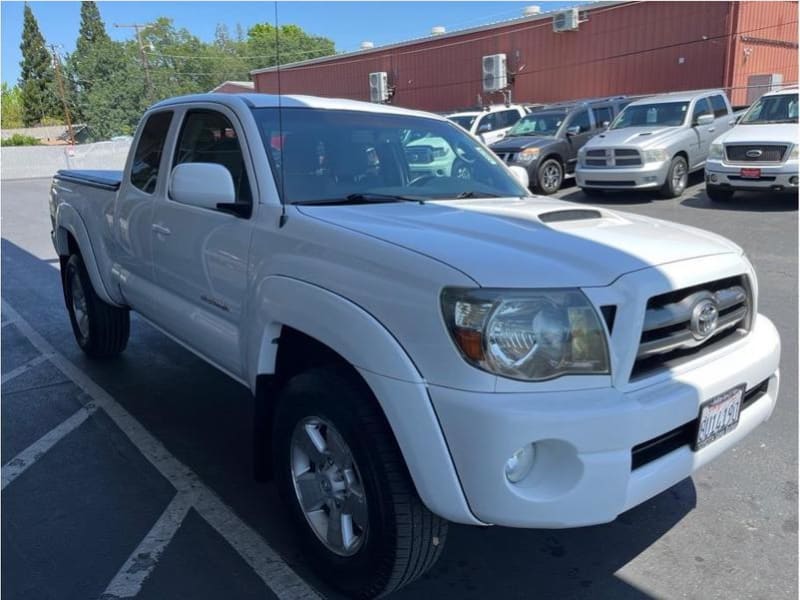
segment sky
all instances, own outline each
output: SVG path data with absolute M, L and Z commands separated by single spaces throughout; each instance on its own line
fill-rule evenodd
M 448 31 L 476 26 L 520 16 L 525 5 L 537 4 L 545 11 L 573 5 L 577 2 L 555 2 L 530 0 L 519 2 L 497 1 L 449 2 L 278 2 L 278 24 L 296 24 L 311 34 L 327 36 L 334 41 L 337 51 L 355 51 L 362 41 L 369 40 L 377 46 L 428 35 L 432 26 L 445 26 Z M 176 27 L 184 27 L 204 41 L 211 41 L 218 23 L 225 23 L 233 33 L 238 22 L 246 29 L 259 22 L 274 22 L 274 2 L 159 2 L 97 2 L 111 39 L 127 39 L 135 36 L 132 29 L 114 29 L 113 24 L 146 23 L 162 16 L 172 18 Z M 80 2 L 29 2 L 46 42 L 57 45 L 62 54 L 74 51 L 80 21 Z M 0 4 L 2 57 L 2 81 L 14 85 L 19 76 L 20 49 L 23 15 L 23 1 L 2 0 Z

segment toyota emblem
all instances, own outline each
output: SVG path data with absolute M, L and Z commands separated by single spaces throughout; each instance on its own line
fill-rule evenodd
M 763 152 L 762 150 L 758 149 L 751 149 L 746 152 L 746 156 L 749 158 L 758 158 L 762 156 Z
M 713 299 L 706 298 L 697 302 L 693 308 L 690 323 L 690 329 L 694 337 L 699 340 L 704 339 L 713 334 L 717 327 L 718 319 L 719 315 L 717 305 Z

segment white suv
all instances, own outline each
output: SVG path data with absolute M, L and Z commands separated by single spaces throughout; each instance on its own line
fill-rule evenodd
M 744 115 L 735 127 L 714 140 L 711 146 L 706 167 L 706 193 L 711 200 L 721 202 L 731 200 L 735 191 L 757 191 L 776 192 L 798 190 L 798 87 L 763 94 Z
M 521 105 L 493 105 L 482 111 L 472 111 L 456 113 L 447 115 L 448 119 L 454 122 L 473 135 L 488 145 L 492 144 L 504 138 L 509 129 L 522 117 L 529 112 Z

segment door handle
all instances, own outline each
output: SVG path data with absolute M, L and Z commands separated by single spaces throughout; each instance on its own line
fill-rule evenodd
M 709 132 L 713 132 L 715 131 L 715 127 L 712 127 L 708 129 Z
M 154 224 L 152 225 L 152 229 L 156 234 L 167 236 L 171 234 L 171 230 L 168 228 L 162 225 L 158 224 Z

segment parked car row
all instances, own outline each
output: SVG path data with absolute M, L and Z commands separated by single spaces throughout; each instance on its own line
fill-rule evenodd
M 548 195 L 557 192 L 566 177 L 574 176 L 578 185 L 587 196 L 596 196 L 608 191 L 631 190 L 653 190 L 668 198 L 680 197 L 685 190 L 691 173 L 705 169 L 708 197 L 715 201 L 730 200 L 736 190 L 775 191 L 796 190 L 798 186 L 798 91 L 796 87 L 766 94 L 746 111 L 734 112 L 725 93 L 720 90 L 675 93 L 637 99 L 623 96 L 591 99 L 546 105 L 514 105 L 491 107 L 485 111 L 457 113 L 447 116 L 488 145 L 505 164 L 523 167 L 528 173 L 530 187 L 538 193 Z

